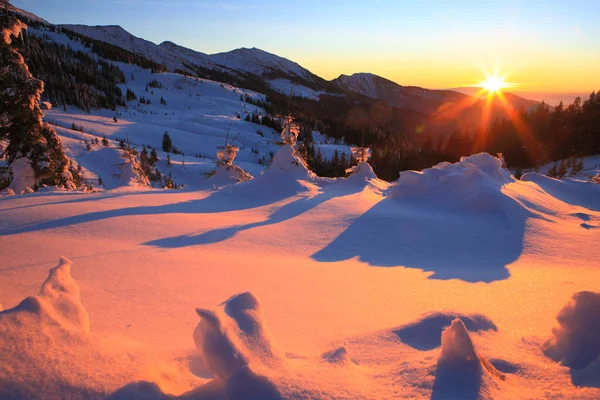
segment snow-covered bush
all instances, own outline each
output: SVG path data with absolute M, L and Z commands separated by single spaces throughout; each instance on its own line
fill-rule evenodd
M 226 136 L 225 145 L 217 147 L 217 158 L 216 162 L 217 168 L 209 174 L 214 185 L 219 186 L 233 182 L 243 182 L 254 178 L 242 168 L 233 164 L 237 153 L 240 150 L 238 146 L 233 145 L 233 142 L 237 139 L 237 135 L 230 143 L 228 140 L 229 131 Z

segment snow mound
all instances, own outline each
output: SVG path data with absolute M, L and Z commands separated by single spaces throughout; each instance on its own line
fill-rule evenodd
M 141 168 L 138 161 L 135 157 L 129 157 L 124 152 L 123 157 L 123 163 L 117 166 L 120 171 L 115 176 L 121 184 L 127 186 L 150 187 L 150 183 L 147 177 Z
M 575 370 L 580 370 L 595 364 L 596 371 L 600 372 L 600 325 L 600 293 L 585 291 L 574 294 L 573 299 L 557 314 L 558 327 L 553 329 L 553 336 L 543 346 L 544 353 L 551 358 Z M 600 374 L 596 377 L 600 379 Z
M 346 171 L 350 173 L 348 179 L 354 181 L 368 181 L 378 179 L 378 178 L 371 166 L 371 165 L 366 162 L 361 162 L 355 166 L 350 168 Z
M 89 317 L 79 298 L 79 288 L 70 275 L 71 261 L 61 256 L 59 265 L 51 269 L 37 296 L 26 297 L 18 306 L 0 312 L 0 387 L 0 399 L 91 398 L 103 398 L 109 393 L 135 379 L 140 371 L 134 360 L 140 355 L 136 349 L 130 348 L 125 351 L 114 343 L 90 333 Z
M 87 152 L 78 159 L 79 163 L 88 170 L 93 171 L 102 171 L 102 177 L 105 189 L 110 190 L 122 187 L 142 188 L 146 188 L 150 186 L 148 178 L 140 167 L 137 157 L 133 155 L 129 156 L 126 150 L 110 147 L 103 147 L 99 149 Z
M 272 384 L 258 374 L 259 371 L 270 370 L 279 370 L 286 365 L 284 352 L 278 346 L 265 322 L 261 305 L 259 301 L 252 293 L 248 292 L 236 295 L 225 301 L 217 310 L 196 309 L 201 319 L 193 334 L 195 345 L 202 354 L 209 369 L 219 380 L 223 382 L 227 393 L 244 393 L 244 388 L 258 386 L 268 391 L 275 390 Z M 235 394 L 229 397 L 240 398 Z
M 270 197 L 275 197 L 280 198 L 285 195 L 291 195 L 302 192 L 317 190 L 319 185 L 327 180 L 327 178 L 320 178 L 308 169 L 302 158 L 297 155 L 293 147 L 289 145 L 283 145 L 275 155 L 268 169 L 254 180 L 251 186 L 245 189 L 249 193 L 253 193 L 263 198 L 268 193 Z
M 288 176 L 292 179 L 311 181 L 315 182 L 319 179 L 313 172 L 309 170 L 303 159 L 297 155 L 293 147 L 289 145 L 284 145 L 275 155 L 269 167 L 262 176 L 266 179 L 276 176 L 284 175 Z
M 509 212 L 507 208 L 517 203 L 501 192 L 502 186 L 516 181 L 510 172 L 502 167 L 502 161 L 486 153 L 482 153 L 463 158 L 455 164 L 444 162 L 420 172 L 414 171 L 403 171 L 390 193 L 390 198 L 411 202 L 415 202 L 421 205 L 426 204 L 438 210 L 468 213 L 488 213 Z
M 506 376 L 497 370 L 485 359 L 478 354 L 464 323 L 457 318 L 442 332 L 441 339 L 442 347 L 438 362 L 433 390 L 432 399 L 451 398 L 459 399 L 480 398 L 481 391 L 487 391 L 495 384 L 490 378 L 494 377 L 504 380 Z
M 65 257 L 61 257 L 58 265 L 50 270 L 48 277 L 43 283 L 38 295 L 25 298 L 18 306 L 13 309 L 6 311 L 13 313 L 25 312 L 37 316 L 43 324 L 44 321 L 51 321 L 64 329 L 89 333 L 90 329 L 90 323 L 88 315 L 80 300 L 80 293 L 79 288 L 75 281 L 71 278 L 70 270 L 72 262 Z
M 16 193 L 20 194 L 26 191 L 26 189 L 35 186 L 36 182 L 35 173 L 31 165 L 28 157 L 22 157 L 17 159 L 12 163 L 11 168 L 12 169 L 13 179 L 9 185 L 9 189 L 12 189 Z
M 218 188 L 232 184 L 244 182 L 253 179 L 253 176 L 248 173 L 242 168 L 236 165 L 229 166 L 222 166 L 215 169 L 213 174 L 203 182 L 205 183 Z
M 322 356 L 323 361 L 332 364 L 343 366 L 355 365 L 355 363 L 350 357 L 347 350 L 345 346 L 341 346 L 331 351 L 324 353 Z
M 525 174 L 521 177 L 521 181 L 532 182 L 538 185 L 548 194 L 568 204 L 579 205 L 593 210 L 600 211 L 600 185 L 587 181 L 578 180 L 569 178 L 557 179 L 552 178 L 534 172 L 530 172 Z

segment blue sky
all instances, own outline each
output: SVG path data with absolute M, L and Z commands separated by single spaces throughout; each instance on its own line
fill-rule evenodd
M 565 1 L 465 1 L 447 0 L 395 1 L 281 0 L 215 1 L 169 0 L 12 0 L 14 5 L 32 12 L 53 23 L 77 23 L 91 25 L 120 25 L 133 34 L 158 43 L 167 40 L 207 53 L 226 51 L 240 47 L 257 47 L 294 60 L 324 78 L 331 79 L 342 73 L 373 72 L 403 84 L 430 87 L 452 87 L 476 82 L 481 79 L 484 70 L 490 71 L 497 67 L 508 80 L 518 82 L 523 90 L 562 91 L 582 91 L 600 88 L 600 37 L 600 1 L 593 0 Z

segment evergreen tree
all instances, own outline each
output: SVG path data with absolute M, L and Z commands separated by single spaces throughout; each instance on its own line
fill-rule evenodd
M 172 165 L 171 161 L 170 154 L 169 152 L 167 155 L 167 166 L 171 166 Z
M 165 152 L 169 153 L 173 151 L 173 145 L 170 137 L 167 131 L 165 131 L 165 133 L 163 135 L 162 144 L 162 148 Z
M 158 160 L 158 156 L 156 151 L 153 147 L 150 153 L 150 158 L 153 164 L 155 164 Z
M 560 165 L 558 170 L 557 175 L 558 178 L 562 178 L 566 176 L 568 171 L 567 168 L 565 161 L 566 160 L 561 160 Z
M 0 98 L 0 140 L 7 140 L 8 144 L 4 152 L 8 166 L 0 169 L 0 190 L 10 184 L 14 179 L 15 166 L 18 161 L 19 168 L 32 169 L 34 178 L 33 189 L 43 184 L 52 185 L 62 185 L 71 190 L 81 185 L 81 178 L 63 152 L 61 141 L 52 127 L 42 122 L 43 114 L 39 106 L 40 96 L 44 87 L 43 82 L 33 77 L 23 59 L 12 43 L 11 32 L 18 34 L 25 25 L 17 19 L 9 16 L 1 22 L 2 34 L 0 38 Z

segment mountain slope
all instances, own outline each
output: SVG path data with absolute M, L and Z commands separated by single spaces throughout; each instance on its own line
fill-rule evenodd
M 460 120 L 462 126 L 479 126 L 486 121 L 484 115 L 487 115 L 488 121 L 508 116 L 513 110 L 522 108 L 529 109 L 540 103 L 536 101 L 525 99 L 510 93 L 505 93 L 502 99 L 495 95 L 488 104 L 487 98 L 474 97 L 475 91 L 471 95 L 452 90 L 433 90 L 412 86 L 403 86 L 382 77 L 368 73 L 359 73 L 348 76 L 344 74 L 332 81 L 343 90 L 359 93 L 374 99 L 382 100 L 393 106 L 410 109 L 428 114 L 435 120 Z
M 406 108 L 413 108 L 422 111 L 426 111 L 431 109 L 433 103 L 437 104 L 442 101 L 451 101 L 456 102 L 461 101 L 469 97 L 469 96 L 456 92 L 447 90 L 431 90 L 413 86 L 402 86 L 392 81 L 371 73 L 358 73 L 351 75 L 342 75 L 332 81 L 342 89 L 359 93 L 372 98 L 386 101 L 391 105 Z
M 317 82 L 322 79 L 296 63 L 287 59 L 256 48 L 241 48 L 226 52 L 209 55 L 181 46 L 169 41 L 163 42 L 159 45 L 144 39 L 136 37 L 119 26 L 111 26 L 61 25 L 61 27 L 92 38 L 123 48 L 134 53 L 142 55 L 158 63 L 165 65 L 169 70 L 173 71 L 177 69 L 191 71 L 187 63 L 198 67 L 222 71 L 235 76 L 241 76 L 249 74 L 261 77 L 266 76 L 273 78 L 295 78 L 312 83 Z

